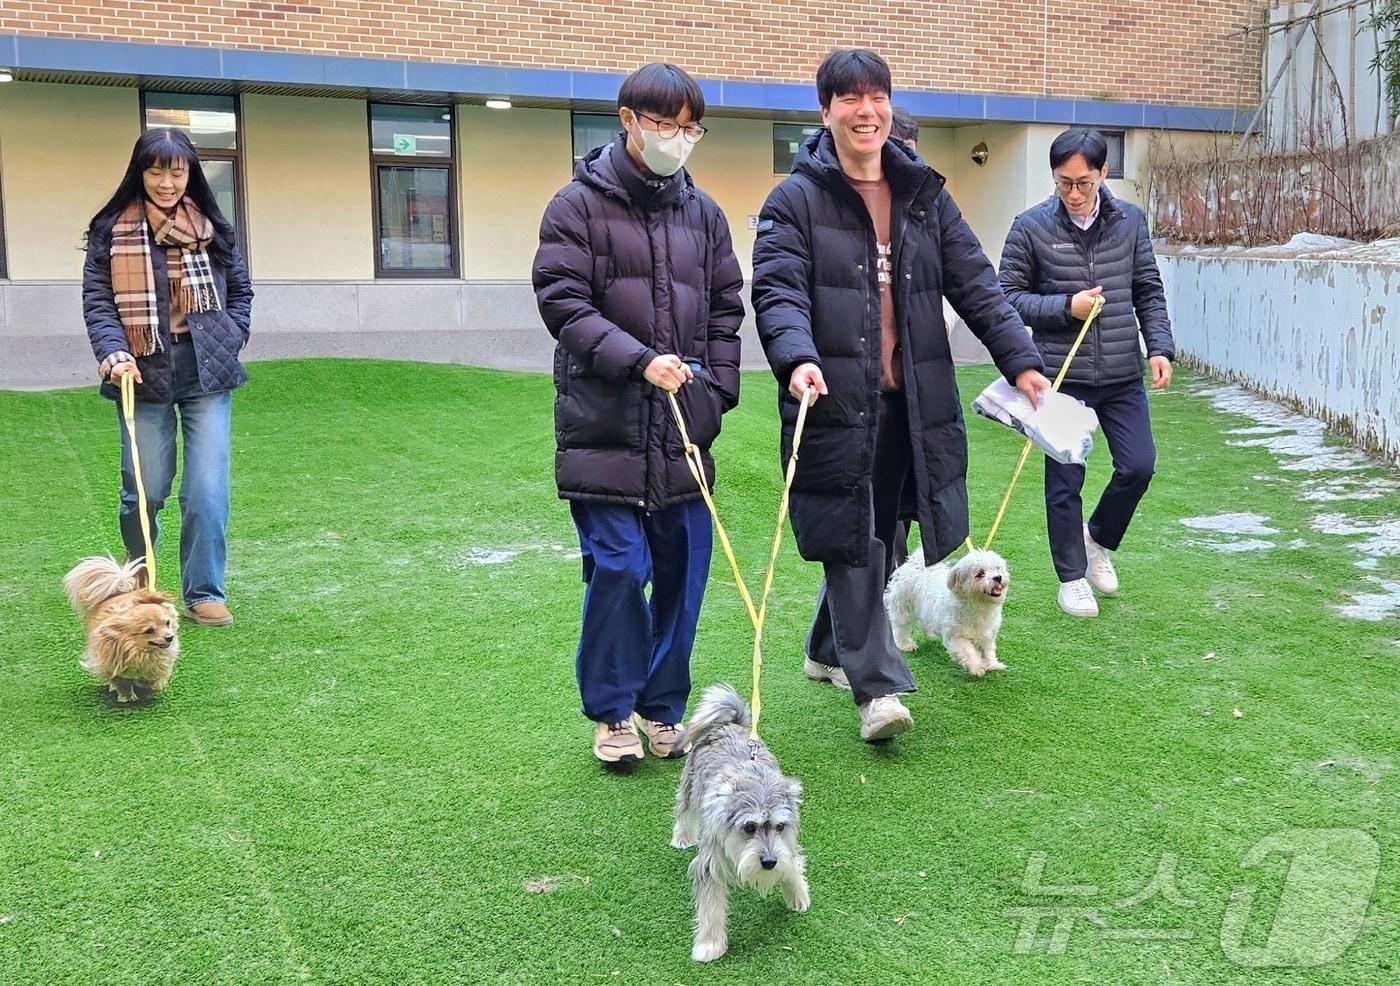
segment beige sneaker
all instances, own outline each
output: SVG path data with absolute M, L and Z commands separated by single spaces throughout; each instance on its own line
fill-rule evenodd
M 654 722 L 635 715 L 634 720 L 637 726 L 646 737 L 648 749 L 653 756 L 663 759 L 678 758 L 683 757 L 688 752 L 681 727 L 677 724 Z
M 630 763 L 642 759 L 644 755 L 641 741 L 630 719 L 615 723 L 597 723 L 595 731 L 594 753 L 597 759 L 605 763 Z
M 868 742 L 890 739 L 911 729 L 913 725 L 911 714 L 896 695 L 891 694 L 875 698 L 859 706 L 862 739 Z
M 1087 525 L 1084 528 L 1084 538 L 1087 560 L 1087 579 L 1094 590 L 1106 596 L 1115 596 L 1119 590 L 1119 581 L 1108 550 L 1097 544 L 1090 534 Z
M 839 689 L 850 691 L 851 687 L 844 669 L 838 666 L 828 666 L 815 661 L 810 658 L 805 658 L 803 667 L 804 673 L 809 679 L 820 681 L 828 681 Z
M 228 607 L 222 602 L 207 601 L 198 603 L 188 607 L 185 612 L 186 617 L 203 626 L 221 626 L 233 624 L 234 619 Z

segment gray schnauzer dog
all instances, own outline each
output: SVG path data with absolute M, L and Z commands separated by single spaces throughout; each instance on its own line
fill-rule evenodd
M 798 780 L 783 775 L 776 759 L 759 740 L 750 741 L 750 709 L 729 684 L 707 687 L 684 735 L 691 748 L 677 791 L 672 846 L 678 848 L 700 847 L 689 868 L 697 913 L 692 959 L 703 963 L 715 960 L 727 952 L 727 895 L 730 885 L 749 885 L 763 897 L 780 885 L 788 910 L 803 912 L 811 905 L 805 873 L 805 859 L 797 841 L 802 786 Z

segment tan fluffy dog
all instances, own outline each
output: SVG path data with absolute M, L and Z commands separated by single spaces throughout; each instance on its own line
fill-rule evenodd
M 111 557 L 90 557 L 79 562 L 63 579 L 63 586 L 73 607 L 86 619 L 87 641 L 80 665 L 109 687 L 120 703 L 143 700 L 164 689 L 171 677 L 179 650 L 178 630 L 179 616 L 170 594 L 142 588 L 143 560 L 134 560 L 121 566 Z

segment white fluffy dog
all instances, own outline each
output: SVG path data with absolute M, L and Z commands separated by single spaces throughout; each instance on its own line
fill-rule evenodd
M 996 640 L 1002 621 L 1004 598 L 1010 582 L 1005 559 L 990 550 L 973 551 L 949 567 L 946 563 L 925 567 L 921 550 L 916 550 L 893 574 L 883 595 L 895 646 L 904 651 L 913 651 L 917 646 L 910 631 L 917 625 L 926 637 L 941 639 L 949 655 L 973 676 L 982 677 L 989 671 L 1006 668 L 996 657 Z

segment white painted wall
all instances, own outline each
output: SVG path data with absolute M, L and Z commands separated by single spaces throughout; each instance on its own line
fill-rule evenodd
M 1363 446 L 1400 463 L 1400 264 L 1364 261 L 1228 255 L 1218 251 L 1186 253 L 1165 250 L 1158 256 L 1179 351 L 1207 369 L 1301 408 L 1352 435 Z

